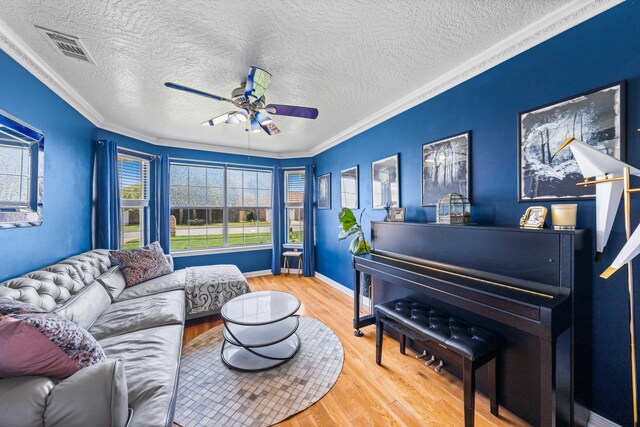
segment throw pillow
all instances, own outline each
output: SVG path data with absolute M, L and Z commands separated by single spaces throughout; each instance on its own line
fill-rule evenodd
M 119 267 L 116 266 L 111 268 L 103 274 L 97 279 L 105 288 L 110 295 L 112 302 L 119 296 L 126 286 L 126 281 Z
M 30 304 L 20 301 L 9 298 L 0 298 L 0 315 L 20 314 L 29 313 L 45 312 L 45 311 Z
M 118 265 L 125 278 L 126 286 L 129 287 L 148 280 L 168 274 L 172 272 L 171 266 L 163 253 L 159 253 L 153 250 L 138 249 L 130 250 L 110 251 L 110 257 L 112 265 Z
M 163 254 L 164 252 L 159 242 L 158 241 L 154 241 L 148 245 L 142 247 L 141 249 L 145 250 L 149 250 Z
M 55 378 L 66 378 L 83 368 L 106 360 L 103 350 L 94 338 L 85 330 L 73 322 L 65 319 L 54 313 L 24 313 L 0 316 L 0 378 L 34 375 L 39 375 Z

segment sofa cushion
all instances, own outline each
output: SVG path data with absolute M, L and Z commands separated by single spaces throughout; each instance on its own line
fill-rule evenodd
M 155 250 L 136 249 L 130 250 L 110 251 L 110 257 L 112 264 L 119 266 L 126 280 L 127 287 L 136 285 L 142 282 L 171 273 L 172 269 L 164 254 L 156 252 Z
M 122 272 L 118 266 L 114 266 L 106 272 L 100 276 L 96 279 L 102 284 L 109 293 L 113 302 L 122 292 L 126 286 L 126 282 L 124 276 Z
M 85 330 L 74 323 L 54 313 L 26 313 L 0 316 L 0 373 L 0 378 L 30 375 L 40 375 L 56 378 L 65 378 L 85 367 L 105 360 L 105 355 L 96 340 Z
M 103 249 L 96 249 L 69 258 L 60 262 L 74 266 L 80 275 L 82 281 L 87 285 L 93 283 L 99 276 L 107 271 L 112 266 L 109 257 L 109 250 Z
M 183 325 L 185 305 L 184 298 L 184 291 L 177 290 L 113 303 L 106 309 L 88 331 L 98 340 L 108 337 L 165 325 Z
M 111 297 L 105 288 L 99 282 L 94 282 L 60 306 L 55 312 L 63 317 L 76 323 L 84 329 L 89 329 L 102 312 L 111 304 Z
M 0 284 L 0 297 L 6 297 L 26 302 L 47 311 L 53 311 L 61 304 L 68 300 L 71 296 L 81 291 L 86 286 L 75 267 L 71 265 L 59 263 L 45 267 L 39 270 L 31 272 L 17 278 L 8 280 Z
M 45 426 L 62 426 L 125 427 L 128 417 L 128 392 L 124 366 L 121 359 L 111 359 L 101 363 L 84 369 L 57 384 L 50 392 L 43 418 Z
M 133 414 L 129 425 L 138 427 L 143 426 L 171 426 L 173 416 L 180 359 L 183 327 L 179 325 L 169 325 L 109 337 L 99 341 L 109 358 L 123 358 L 129 392 L 129 407 L 133 409 Z
M 0 379 L 0 426 L 24 427 L 43 426 L 43 414 L 45 410 L 49 394 L 55 385 L 54 381 L 46 377 L 38 376 L 25 376 L 19 377 Z
M 115 301 L 116 302 L 162 293 L 174 290 L 184 290 L 185 286 L 185 270 L 183 269 L 166 275 L 146 281 L 135 286 L 126 288 Z

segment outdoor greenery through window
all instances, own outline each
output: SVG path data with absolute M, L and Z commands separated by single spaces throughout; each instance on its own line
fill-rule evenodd
M 170 193 L 171 215 L 170 221 L 171 251 L 195 250 L 250 245 L 271 244 L 272 171 L 220 166 L 209 166 L 173 163 L 170 167 Z
M 121 216 L 120 220 L 121 226 L 120 245 L 121 249 L 131 249 L 138 248 L 144 245 L 149 204 L 149 162 L 148 160 L 121 153 L 118 157 L 118 174 L 120 190 L 121 206 Z
M 299 242 L 303 242 L 304 232 L 304 188 L 305 174 L 304 170 L 295 170 L 291 171 L 285 171 L 285 219 L 287 226 L 286 241 L 290 243 Z

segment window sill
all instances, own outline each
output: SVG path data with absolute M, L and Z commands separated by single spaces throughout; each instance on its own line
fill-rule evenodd
M 190 250 L 171 252 L 171 256 L 175 258 L 184 257 L 205 255 L 214 254 L 232 253 L 241 252 L 245 252 L 261 250 L 272 250 L 273 246 L 270 244 L 266 245 L 258 245 L 242 246 L 232 247 L 214 248 L 210 248 L 198 250 Z

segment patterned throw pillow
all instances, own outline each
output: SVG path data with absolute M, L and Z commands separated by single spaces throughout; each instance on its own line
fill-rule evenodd
M 148 245 L 142 247 L 141 249 L 146 250 L 150 250 L 159 253 L 163 254 L 164 252 L 159 242 L 158 241 L 154 241 Z
M 66 378 L 83 368 L 106 360 L 104 352 L 93 336 L 73 322 L 63 318 L 55 313 L 25 313 L 0 316 L 0 378 L 33 375 L 41 375 L 53 378 Z
M 45 311 L 30 304 L 20 301 L 9 298 L 0 298 L 0 315 L 20 314 L 27 313 L 32 313 L 45 312 Z
M 145 281 L 171 273 L 172 271 L 171 267 L 163 252 L 157 252 L 157 250 L 152 248 L 148 249 L 141 248 L 141 249 L 110 251 L 110 257 L 112 265 L 118 265 L 124 276 L 128 288 Z

